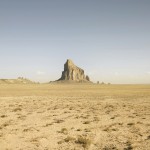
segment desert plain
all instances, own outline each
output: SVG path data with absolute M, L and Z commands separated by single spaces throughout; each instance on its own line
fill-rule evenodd
M 150 150 L 150 85 L 115 85 L 81 84 L 0 84 L 0 150 L 87 150 Z

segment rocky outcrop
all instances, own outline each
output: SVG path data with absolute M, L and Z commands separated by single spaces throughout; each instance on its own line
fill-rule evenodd
M 90 78 L 87 76 L 85 76 L 84 71 L 84 70 L 80 68 L 75 65 L 74 64 L 72 61 L 73 60 L 68 59 L 66 63 L 64 65 L 64 72 L 63 70 L 61 78 L 57 81 L 68 81 L 83 82 L 90 82 Z

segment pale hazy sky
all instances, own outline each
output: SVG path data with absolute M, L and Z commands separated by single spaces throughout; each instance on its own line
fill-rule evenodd
M 94 81 L 117 83 L 150 83 L 150 0 L 0 0 L 0 78 L 17 78 L 19 75 L 33 80 L 43 82 L 58 79 L 61 75 L 65 61 L 68 58 L 72 59 L 76 65 L 84 69 L 86 73 L 90 76 L 91 80 Z

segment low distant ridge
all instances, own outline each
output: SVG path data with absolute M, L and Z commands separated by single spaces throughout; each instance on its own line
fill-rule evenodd
M 16 78 L 18 79 L 0 79 L 0 84 L 31 84 L 36 83 L 31 81 L 31 80 L 21 77 Z
M 67 59 L 66 63 L 64 65 L 64 71 L 62 73 L 61 78 L 56 81 L 62 81 L 62 82 L 66 81 L 75 82 L 90 82 L 90 79 L 88 75 L 87 77 L 84 73 L 84 70 L 80 68 L 75 65 L 74 64 L 72 60 L 68 59 Z

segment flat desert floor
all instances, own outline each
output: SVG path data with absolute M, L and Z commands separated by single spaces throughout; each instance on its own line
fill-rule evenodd
M 150 150 L 150 85 L 111 85 L 77 84 L 45 84 L 13 85 L 0 85 L 0 150 L 86 150 L 84 149 L 93 150 Z

